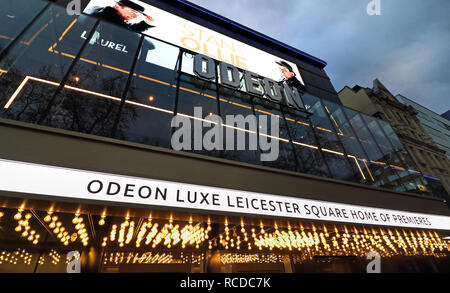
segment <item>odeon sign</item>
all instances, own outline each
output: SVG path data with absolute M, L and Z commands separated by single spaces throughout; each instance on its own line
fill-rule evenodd
M 297 88 L 289 86 L 286 82 L 278 82 L 270 78 L 264 77 L 252 72 L 238 68 L 233 65 L 220 61 L 215 60 L 207 56 L 200 54 L 196 54 L 194 57 L 194 73 L 201 78 L 208 80 L 213 80 L 217 78 L 218 82 L 223 85 L 238 90 L 244 90 L 248 93 L 268 100 L 275 103 L 299 110 L 305 110 L 305 108 L 299 92 Z M 242 77 L 245 85 L 245 89 L 242 87 L 241 82 L 240 73 L 242 73 Z

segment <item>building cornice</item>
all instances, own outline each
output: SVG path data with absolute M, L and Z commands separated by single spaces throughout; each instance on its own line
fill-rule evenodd
M 446 155 L 446 152 L 437 147 L 423 141 L 418 140 L 407 135 L 402 134 L 397 132 L 398 137 L 403 141 L 406 141 L 419 147 L 427 148 L 428 149 L 440 154 L 445 155 Z

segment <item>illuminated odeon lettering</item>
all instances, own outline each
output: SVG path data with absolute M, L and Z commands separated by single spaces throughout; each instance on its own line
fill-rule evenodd
M 252 72 L 239 69 L 233 65 L 221 61 L 217 61 L 207 56 L 198 53 L 194 58 L 194 71 L 196 75 L 204 79 L 211 80 L 217 78 L 218 82 L 223 85 L 238 90 L 244 90 L 249 93 L 258 97 L 299 110 L 304 110 L 305 108 L 297 88 L 290 86 L 284 82 L 278 82 L 269 78 L 261 76 Z M 241 83 L 241 73 L 245 87 Z

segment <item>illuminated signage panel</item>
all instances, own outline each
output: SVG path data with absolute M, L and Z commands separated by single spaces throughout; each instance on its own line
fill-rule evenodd
M 70 199 L 77 203 L 81 200 L 106 203 L 132 204 L 144 208 L 163 207 L 211 212 L 231 213 L 245 215 L 279 217 L 297 219 L 386 226 L 446 230 L 450 230 L 450 217 L 360 206 L 260 193 L 197 185 L 95 172 L 5 160 L 0 159 L 0 190 L 25 194 L 34 194 L 48 196 L 54 199 Z
M 144 34 L 210 57 L 217 60 L 230 64 L 239 68 L 279 82 L 284 82 L 294 85 L 305 86 L 296 64 L 290 62 L 212 30 L 140 1 L 134 0 L 91 0 L 83 13 L 97 16 Z

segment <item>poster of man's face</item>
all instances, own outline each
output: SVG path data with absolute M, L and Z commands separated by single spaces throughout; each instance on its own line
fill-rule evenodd
M 137 32 L 143 33 L 149 29 L 156 26 L 155 20 L 144 7 L 131 0 L 92 0 L 83 12 L 89 15 L 93 15 L 128 28 Z

